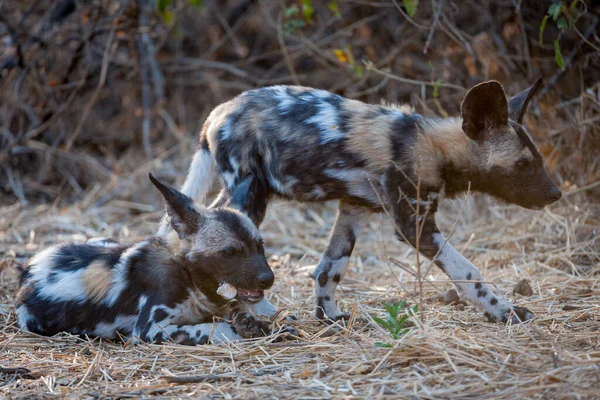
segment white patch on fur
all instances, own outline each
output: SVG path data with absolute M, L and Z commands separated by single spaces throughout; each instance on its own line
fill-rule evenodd
M 228 283 L 221 283 L 218 288 L 217 290 L 217 294 L 228 300 L 234 299 L 237 295 L 237 288 L 234 286 Z
M 480 282 L 482 286 L 478 289 L 475 288 L 475 283 L 484 279 L 479 269 L 457 251 L 454 247 L 447 243 L 443 235 L 436 232 L 433 236 L 435 244 L 440 248 L 444 245 L 437 258 L 443 265 L 446 272 L 463 297 L 471 302 L 479 308 L 482 308 L 499 320 L 501 320 L 505 311 L 514 308 L 509 302 L 494 293 L 486 283 Z M 486 297 L 478 297 L 477 292 L 483 289 L 486 293 Z M 467 274 L 471 274 L 470 278 L 474 283 L 465 283 Z M 495 305 L 489 304 L 493 295 L 498 301 Z
M 229 160 L 233 170 L 232 172 L 227 171 L 222 173 L 221 175 L 223 178 L 227 187 L 230 189 L 234 189 L 233 188 L 236 183 L 237 176 L 238 178 L 240 165 L 238 161 L 235 157 L 231 156 L 230 155 Z
M 104 237 L 101 237 L 97 238 L 91 238 L 85 243 L 89 245 L 96 246 L 110 248 L 118 247 L 119 245 L 117 242 L 110 238 Z
M 232 156 L 230 156 L 229 159 L 229 161 L 231 165 L 234 172 L 235 173 L 237 174 L 239 170 L 240 166 L 240 164 L 236 158 Z
M 210 337 L 209 341 L 214 344 L 233 341 L 242 339 L 242 337 L 235 333 L 230 325 L 225 322 L 220 322 L 216 323 L 204 323 L 192 325 L 179 326 L 174 324 L 164 325 L 156 324 L 151 327 L 147 335 L 150 338 L 154 338 L 157 333 L 162 333 L 163 337 L 166 335 L 172 340 L 176 342 L 181 341 L 182 337 L 176 336 L 178 332 L 185 332 L 196 344 L 204 336 L 208 336 Z
M 25 305 L 20 305 L 16 310 L 17 321 L 20 328 L 27 330 L 28 330 L 28 323 L 36 320 L 34 318 L 31 314 L 28 309 Z
M 236 176 L 237 176 L 235 172 L 223 172 L 221 175 L 224 181 L 225 181 L 225 185 L 230 189 L 232 189 L 234 187 L 235 181 Z
M 138 304 L 138 309 L 137 307 L 138 313 L 141 312 L 141 311 L 145 305 L 148 299 L 148 296 L 144 295 L 142 295 L 139 297 Z
M 107 293 L 106 297 L 102 300 L 101 304 L 111 307 L 115 305 L 122 292 L 127 286 L 128 282 L 129 262 L 130 258 L 134 256 L 149 243 L 146 241 L 142 241 L 127 249 L 121 256 L 118 263 L 113 267 L 110 288 Z
M 322 99 L 326 99 L 334 96 L 332 93 L 322 89 L 313 89 L 310 93 L 313 95 Z
M 220 140 L 223 141 L 229 139 L 234 133 L 234 126 L 233 126 L 231 114 L 230 114 L 226 117 L 225 122 L 221 128 L 221 133 Z
M 132 331 L 135 324 L 138 318 L 138 315 L 120 315 L 116 317 L 114 322 L 109 323 L 105 322 L 101 322 L 97 323 L 91 335 L 107 339 L 112 339 L 116 338 L 116 331 L 122 331 L 125 335 Z
M 183 302 L 173 308 L 172 317 L 171 321 L 179 325 L 191 323 L 216 314 L 218 310 L 216 305 L 208 300 L 205 294 L 198 290 L 188 289 L 188 298 Z
M 305 122 L 314 124 L 318 126 L 321 132 L 320 131 L 321 144 L 325 144 L 334 141 L 342 140 L 345 136 L 345 133 L 340 130 L 338 124 L 338 111 L 333 105 L 328 102 L 323 100 L 318 103 L 317 107 L 319 111 L 314 115 L 306 120 Z
M 323 189 L 319 186 L 314 186 L 310 192 L 309 191 L 308 198 L 309 198 L 318 200 L 324 198 L 326 194 Z
M 60 250 L 60 246 L 53 246 L 38 253 L 31 258 L 28 263 L 30 267 L 29 271 L 33 278 L 37 281 L 42 281 L 46 280 L 48 275 L 51 271 L 53 267 L 52 257 Z
M 379 177 L 369 173 L 363 169 L 359 168 L 335 169 L 330 168 L 325 170 L 325 175 L 340 180 L 344 182 L 349 194 L 362 198 L 374 203 L 378 203 L 379 201 L 372 187 L 378 188 L 380 185 Z
M 278 102 L 277 108 L 279 112 L 284 114 L 290 112 L 293 108 L 296 103 L 296 99 L 286 92 L 286 87 L 282 86 L 273 86 L 271 90 Z
M 222 322 L 220 323 L 212 323 L 212 333 L 210 341 L 215 344 L 229 342 L 236 340 L 241 340 L 242 337 L 233 331 L 232 327 L 227 323 Z
M 188 171 L 186 178 L 180 191 L 191 198 L 195 201 L 203 204 L 206 196 L 210 189 L 214 176 L 214 161 L 209 151 L 201 149 L 195 153 Z
M 322 304 L 325 315 L 333 319 L 342 314 L 342 313 L 335 303 L 335 292 L 338 285 L 333 279 L 336 274 L 340 274 L 340 277 L 344 276 L 349 261 L 349 257 L 343 257 L 337 260 L 332 260 L 325 256 L 323 256 L 316 269 L 312 274 L 315 279 L 315 294 L 318 307 L 318 299 L 322 298 Z M 328 279 L 325 285 L 321 286 L 318 280 L 319 275 L 323 272 L 326 265 L 331 264 L 331 268 L 327 274 Z M 329 300 L 326 299 L 327 296 Z
M 251 313 L 258 316 L 263 316 L 272 317 L 278 312 L 278 308 L 272 304 L 265 298 L 257 303 L 249 305 L 248 308 Z
M 277 178 L 270 172 L 268 174 L 268 179 L 270 184 L 278 193 L 283 194 L 288 194 L 289 192 L 289 188 L 285 185 Z
M 32 275 L 31 280 L 36 282 L 36 286 L 40 297 L 52 300 L 58 302 L 72 301 L 83 302 L 87 300 L 87 292 L 82 280 L 84 269 L 80 269 L 76 271 L 67 271 L 47 270 L 42 274 Z M 48 281 L 50 271 L 54 272 L 53 282 Z
M 447 243 L 443 235 L 439 233 L 434 233 L 433 235 L 434 243 L 440 248 L 442 248 L 437 258 L 441 262 L 442 262 L 446 271 L 452 279 L 460 280 L 464 280 L 467 274 L 471 272 L 473 280 L 481 280 L 481 274 L 479 270 L 455 249 L 454 247 Z
M 82 302 L 87 300 L 87 292 L 82 280 L 84 269 L 80 269 L 75 271 L 67 271 L 56 269 L 54 263 L 53 256 L 61 251 L 60 246 L 54 246 L 43 251 L 34 256 L 29 262 L 31 279 L 35 284 L 38 289 L 40 297 L 60 302 L 67 301 L 71 301 Z M 52 273 L 52 282 L 48 281 Z

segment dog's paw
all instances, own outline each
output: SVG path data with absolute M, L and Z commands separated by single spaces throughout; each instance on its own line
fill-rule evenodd
M 506 324 L 509 320 L 513 324 L 517 324 L 533 319 L 535 315 L 531 311 L 524 307 L 512 306 L 501 311 L 500 315 L 494 315 L 488 312 L 484 314 L 490 322 L 500 322 Z
M 234 322 L 234 327 L 237 333 L 244 338 L 250 338 L 263 337 L 269 335 L 270 333 L 269 325 L 257 318 L 250 314 L 247 313 L 238 315 Z
M 298 337 L 299 335 L 295 328 L 291 326 L 287 325 L 283 325 L 283 326 L 273 332 L 276 337 L 273 341 L 274 343 L 280 342 L 291 337 Z
M 330 325 L 334 324 L 339 321 L 346 322 L 350 320 L 351 316 L 351 314 L 346 312 L 340 312 L 339 314 L 335 314 L 331 316 L 327 315 L 316 315 L 317 319 L 321 320 L 324 324 Z

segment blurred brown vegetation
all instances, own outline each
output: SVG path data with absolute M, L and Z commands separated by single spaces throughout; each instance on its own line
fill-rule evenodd
M 335 2 L 313 0 L 309 14 L 302 12 L 302 1 L 206 0 L 198 7 L 185 0 L 173 0 L 162 16 L 155 2 L 147 0 L 31 1 L 5 0 L 0 6 L 0 203 L 81 200 L 94 185 L 106 185 L 118 192 L 117 182 L 148 161 L 154 170 L 174 161 L 177 167 L 160 171 L 181 183 L 200 125 L 212 107 L 247 89 L 274 84 L 300 84 L 328 89 L 342 95 L 370 102 L 410 102 L 421 113 L 444 116 L 457 114 L 465 88 L 487 79 L 498 79 L 510 95 L 524 89 L 542 74 L 547 84 L 530 111 L 527 123 L 545 157 L 554 179 L 569 191 L 600 180 L 600 42 L 599 38 L 600 6 L 594 1 L 578 2 L 579 15 L 572 29 L 559 30 L 555 21 L 549 20 L 540 45 L 540 24 L 553 2 L 525 0 L 421 0 L 412 19 L 399 1 L 339 0 Z M 557 67 L 553 44 L 559 38 L 566 69 Z M 126 196 L 135 197 L 146 191 L 130 189 Z

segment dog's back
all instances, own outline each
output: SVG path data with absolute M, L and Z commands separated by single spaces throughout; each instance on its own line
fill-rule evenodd
M 108 247 L 94 244 L 68 244 L 52 247 L 34 256 L 27 264 L 22 273 L 22 284 L 15 303 L 18 322 L 22 328 L 42 335 L 52 335 L 66 330 L 72 333 L 111 338 L 119 331 L 126 335 L 130 333 L 137 315 L 141 290 L 138 286 L 131 284 L 130 267 L 136 256 L 147 250 L 149 242 L 141 242 L 131 247 L 115 246 Z

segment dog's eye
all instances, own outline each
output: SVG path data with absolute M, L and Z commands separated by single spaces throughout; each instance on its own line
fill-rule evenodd
M 233 247 L 229 247 L 221 251 L 224 255 L 229 257 L 234 256 L 237 252 L 237 250 Z
M 529 160 L 525 159 L 521 159 L 516 162 L 517 167 L 523 169 L 529 166 Z

